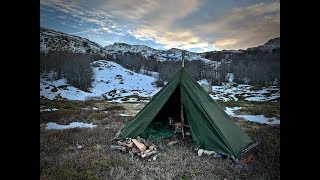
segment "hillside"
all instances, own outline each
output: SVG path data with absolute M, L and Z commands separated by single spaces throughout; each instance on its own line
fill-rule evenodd
M 155 87 L 154 82 L 157 79 L 154 77 L 136 73 L 130 70 L 124 68 L 120 65 L 110 61 L 100 60 L 91 63 L 93 69 L 94 75 L 94 80 L 92 84 L 92 88 L 89 89 L 90 92 L 85 92 L 67 83 L 66 79 L 53 80 L 52 75 L 54 73 L 43 74 L 40 78 L 40 96 L 48 98 L 48 99 L 63 98 L 70 100 L 82 100 L 107 98 L 110 101 L 119 101 L 123 100 L 128 101 L 135 101 L 151 96 L 159 90 L 159 88 Z M 157 76 L 157 73 L 152 73 L 156 76 Z
M 105 55 L 105 52 L 103 51 L 103 47 L 96 43 L 84 38 L 77 36 L 71 35 L 61 32 L 52 30 L 48 28 L 42 27 L 40 27 L 40 52 L 43 53 L 47 53 L 50 51 L 69 51 L 73 53 L 95 53 L 103 55 Z

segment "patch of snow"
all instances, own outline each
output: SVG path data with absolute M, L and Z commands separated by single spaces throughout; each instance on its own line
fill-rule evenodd
M 239 115 L 236 117 L 241 117 L 249 121 L 258 122 L 258 123 L 273 124 L 280 124 L 280 120 L 275 118 L 267 118 L 263 115 Z
M 122 114 L 122 113 L 118 115 L 125 117 L 132 116 L 127 114 Z
M 231 83 L 233 82 L 234 78 L 234 74 L 232 73 L 228 73 L 227 76 L 228 82 Z
M 230 84 L 225 84 L 227 85 L 219 86 L 212 86 L 212 92 L 215 94 L 210 96 L 216 100 L 220 100 L 227 101 L 232 100 L 236 101 L 240 100 L 235 96 L 237 95 L 241 96 L 245 98 L 244 100 L 247 101 L 255 101 L 259 102 L 266 101 L 272 101 L 280 97 L 280 89 L 275 87 L 265 87 L 264 89 L 256 90 L 249 90 L 253 87 L 249 85 L 245 85 L 241 84 L 236 87 L 235 87 Z
M 232 116 L 236 116 L 234 112 L 235 111 L 243 108 L 241 107 L 236 107 L 232 108 L 226 107 L 225 113 L 226 112 L 228 115 Z
M 77 122 L 73 122 L 68 125 L 60 125 L 56 123 L 50 122 L 48 123 L 47 124 L 46 130 L 47 129 L 62 129 L 77 128 L 77 127 L 82 128 L 93 128 L 97 126 L 98 125 L 93 125 L 93 123 L 88 124 L 88 123 Z
M 259 122 L 257 123 L 274 124 L 280 124 L 280 120 L 276 118 L 267 118 L 263 115 L 237 115 L 233 112 L 240 109 L 242 109 L 242 107 L 234 107 L 232 108 L 226 107 L 225 112 L 230 116 L 243 118 L 248 121 Z
M 59 109 L 55 108 L 50 108 L 52 109 L 40 109 L 40 112 L 51 111 L 57 111 Z
M 260 101 L 260 102 L 264 100 L 265 98 L 266 97 L 257 96 L 253 96 L 255 97 L 249 97 L 244 99 L 247 101 Z
M 197 81 L 200 85 L 204 84 L 205 85 L 209 85 L 210 84 L 207 79 L 204 79 Z

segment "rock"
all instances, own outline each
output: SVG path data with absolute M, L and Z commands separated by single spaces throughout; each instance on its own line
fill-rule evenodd
M 165 149 L 165 147 L 161 144 L 160 144 L 157 146 L 160 151 L 164 151 Z
M 113 149 L 120 150 L 124 152 L 126 151 L 126 148 L 122 146 L 116 145 L 111 145 L 110 148 Z
M 153 162 L 154 161 L 160 156 L 159 152 L 158 154 L 155 154 L 152 158 Z
M 201 156 L 202 155 L 204 150 L 203 149 L 199 149 L 198 152 L 198 156 Z
M 157 157 L 158 156 L 154 156 L 152 159 L 154 160 L 152 161 L 155 161 Z

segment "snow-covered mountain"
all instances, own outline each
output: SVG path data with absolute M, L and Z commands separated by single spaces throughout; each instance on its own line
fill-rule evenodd
M 42 53 L 46 53 L 53 50 L 66 51 L 72 52 L 75 53 L 95 53 L 103 55 L 105 55 L 105 53 L 103 49 L 103 47 L 96 43 L 84 38 L 77 36 L 71 35 L 61 32 L 52 30 L 48 28 L 42 27 L 40 27 L 40 52 Z
M 159 61 L 181 61 L 182 57 L 182 49 L 172 48 L 168 50 L 158 50 L 142 45 L 131 45 L 124 43 L 120 43 L 116 42 L 115 44 L 109 45 L 105 47 L 106 53 L 112 55 L 122 54 L 129 53 L 139 53 L 145 57 L 146 59 L 150 58 Z M 185 51 L 185 60 L 193 61 L 194 60 L 201 60 L 205 62 L 212 62 L 208 60 L 204 58 L 203 58 L 201 53 L 197 53 L 193 52 Z
M 142 45 L 130 45 L 125 43 L 121 43 L 117 42 L 113 44 L 103 47 L 98 44 L 87 39 L 57 31 L 49 29 L 44 27 L 40 27 L 40 51 L 43 53 L 53 50 L 63 50 L 76 53 L 97 53 L 103 55 L 114 55 L 138 53 L 142 55 L 146 60 L 151 59 L 159 61 L 181 61 L 182 57 L 182 49 L 173 48 L 168 50 L 160 50 L 154 49 L 150 47 Z M 212 51 L 200 53 L 185 51 L 185 58 L 187 61 L 191 61 L 198 60 L 206 62 L 204 63 L 209 63 L 213 61 L 218 61 L 231 60 L 236 58 L 245 54 L 249 54 L 253 52 L 264 53 L 271 53 L 275 51 L 280 49 L 280 37 L 270 40 L 266 43 L 260 46 L 256 47 L 249 48 L 246 50 L 232 50 Z

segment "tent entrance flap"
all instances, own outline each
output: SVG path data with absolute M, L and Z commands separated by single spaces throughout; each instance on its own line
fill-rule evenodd
M 155 117 L 153 121 L 154 122 L 161 122 L 165 125 L 171 124 L 175 122 L 181 123 L 181 94 L 180 85 L 178 85 L 168 100 L 162 108 Z M 184 117 L 184 123 L 187 127 L 188 126 L 188 122 L 187 117 L 185 110 L 183 111 Z M 174 122 L 169 122 L 172 121 Z

